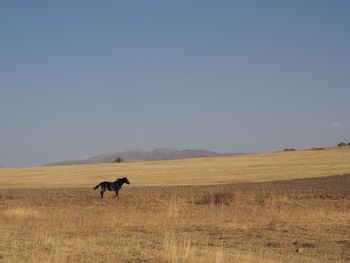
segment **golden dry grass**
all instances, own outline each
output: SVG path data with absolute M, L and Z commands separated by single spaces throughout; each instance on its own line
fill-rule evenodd
M 100 199 L 97 193 L 89 189 L 0 190 L 0 262 L 12 263 L 19 262 L 212 262 L 350 262 L 350 191 L 339 191 L 343 184 L 350 185 L 350 176 L 345 177 L 339 176 L 331 184 L 336 190 L 332 192 L 323 191 L 330 182 L 325 182 L 320 189 L 314 188 L 319 184 L 312 181 L 301 181 L 297 184 L 291 183 L 221 186 L 130 188 L 124 188 L 118 201 L 109 193 L 105 199 Z M 305 188 L 300 190 L 299 185 Z
M 95 183 L 104 180 L 114 180 L 118 177 L 127 176 L 134 186 L 141 186 L 150 185 L 157 186 L 222 184 L 244 182 L 258 182 L 274 180 L 285 180 L 301 178 L 318 177 L 345 173 L 350 172 L 350 147 L 339 147 L 318 151 L 303 151 L 270 153 L 225 157 L 218 157 L 164 161 L 134 162 L 129 163 L 63 166 L 22 168 L 0 169 L 0 185 L 4 188 L 50 188 L 73 187 L 90 187 Z
M 295 262 L 350 262 L 350 175 L 330 177 L 325 176 L 350 172 L 350 147 L 317 151 L 304 151 L 260 154 L 243 156 L 113 164 L 0 169 L 0 263 L 27 262 L 240 262 L 256 263 Z M 105 199 L 99 199 L 99 193 L 90 188 L 100 181 L 128 175 L 132 185 L 122 188 L 119 200 L 112 198 L 113 193 L 107 193 Z M 233 182 L 257 182 L 270 180 L 275 182 L 224 185 Z M 313 179 L 303 179 L 291 181 L 274 181 L 308 177 Z M 193 186 L 170 186 L 187 184 Z

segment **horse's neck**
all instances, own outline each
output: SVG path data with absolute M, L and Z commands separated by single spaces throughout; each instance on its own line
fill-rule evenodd
M 121 187 L 124 183 L 124 181 L 116 181 L 115 184 Z

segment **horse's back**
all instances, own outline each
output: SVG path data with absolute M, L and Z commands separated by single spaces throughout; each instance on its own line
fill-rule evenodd
M 108 185 L 111 184 L 107 181 L 104 181 L 99 184 L 100 185 L 102 189 L 108 188 Z

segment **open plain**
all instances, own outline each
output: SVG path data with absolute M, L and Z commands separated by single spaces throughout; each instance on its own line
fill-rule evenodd
M 240 156 L 152 162 L 71 166 L 0 169 L 0 262 L 221 262 L 350 262 L 350 147 L 321 150 L 272 153 Z M 117 201 L 109 191 L 104 199 L 100 199 L 98 192 L 93 192 L 92 187 L 102 180 L 111 180 L 126 175 L 132 184 L 123 188 Z

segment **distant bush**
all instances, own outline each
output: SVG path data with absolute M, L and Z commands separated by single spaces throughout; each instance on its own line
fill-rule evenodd
M 297 149 L 291 148 L 286 148 L 282 150 L 285 152 L 294 151 Z
M 317 150 L 325 150 L 325 148 L 319 147 L 313 147 L 309 150 L 319 151 Z
M 229 206 L 227 205 L 231 205 L 235 198 L 235 194 L 231 192 L 213 192 L 215 193 L 211 193 L 205 194 L 199 198 L 200 199 L 194 201 L 195 204 L 200 205 L 211 205 L 220 206 L 224 205 Z
M 120 157 L 117 157 L 114 161 L 116 163 L 120 163 L 124 160 Z
M 338 147 L 346 146 L 347 144 L 343 142 L 342 142 L 337 145 Z M 348 145 L 349 145 L 349 144 Z
M 350 142 L 346 145 L 350 146 Z

